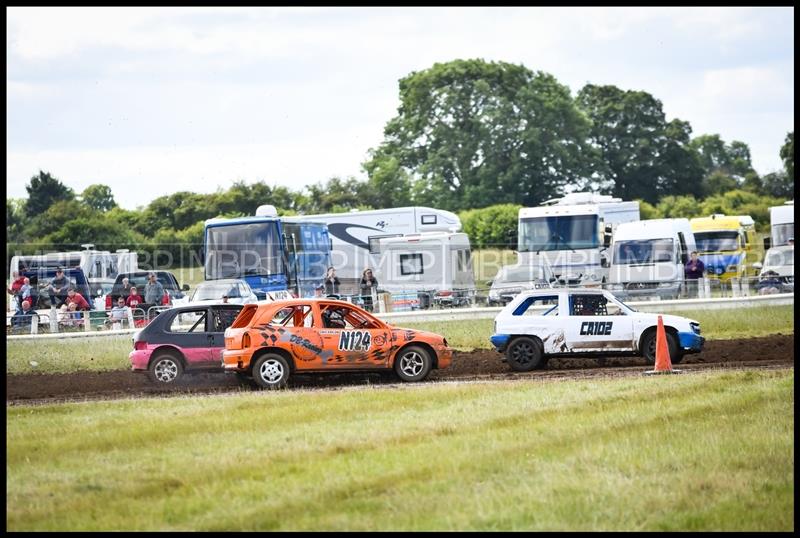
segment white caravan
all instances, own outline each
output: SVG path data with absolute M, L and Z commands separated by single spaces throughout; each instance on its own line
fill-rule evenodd
M 770 243 L 765 240 L 765 248 L 787 245 L 789 239 L 794 239 L 794 211 L 793 200 L 785 202 L 782 206 L 770 207 L 771 239 Z
M 433 232 L 380 239 L 376 241 L 378 261 L 375 273 L 379 289 L 389 291 L 393 296 L 408 295 L 413 304 L 423 295 L 424 301 L 420 306 L 424 308 L 429 305 L 428 299 L 449 298 L 447 302 L 460 303 L 468 302 L 475 293 L 475 286 L 469 238 L 466 233 Z
M 655 219 L 619 224 L 614 232 L 611 253 L 611 265 L 609 273 L 609 290 L 621 299 L 645 296 L 667 299 L 680 296 L 684 274 L 684 266 L 691 252 L 696 250 L 695 238 L 689 220 L 685 218 Z
M 542 257 L 552 268 L 555 275 L 561 284 L 591 286 L 606 282 L 608 278 L 609 256 L 608 248 L 614 231 L 620 223 L 639 221 L 639 203 L 635 201 L 623 201 L 619 198 L 585 192 L 567 194 L 562 198 L 545 201 L 541 206 L 530 208 L 521 208 L 519 212 L 518 257 L 520 264 L 534 265 L 541 262 L 537 258 Z
M 356 288 L 365 268 L 377 268 L 379 260 L 377 253 L 377 241 L 385 238 L 430 232 L 458 232 L 461 228 L 461 222 L 457 215 L 448 211 L 416 206 L 363 211 L 353 210 L 349 212 L 314 215 L 304 215 L 298 219 L 327 223 L 331 241 L 331 264 L 335 267 L 341 286 L 342 293 L 358 293 Z

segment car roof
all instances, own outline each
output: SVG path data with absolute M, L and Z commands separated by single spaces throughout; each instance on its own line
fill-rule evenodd
M 604 290 L 603 289 L 583 287 L 576 288 L 557 288 L 535 289 L 522 291 L 522 294 L 526 295 L 535 295 L 539 294 L 544 295 L 552 295 L 555 293 L 560 293 L 564 292 L 572 294 L 603 294 Z
M 234 278 L 230 279 L 226 279 L 208 280 L 197 283 L 194 287 L 198 287 L 202 285 L 223 285 L 235 283 L 246 283 L 245 279 L 239 279 Z
M 770 248 L 767 252 L 774 251 L 785 251 L 792 250 L 794 249 L 794 245 L 782 245 L 780 246 L 775 246 Z

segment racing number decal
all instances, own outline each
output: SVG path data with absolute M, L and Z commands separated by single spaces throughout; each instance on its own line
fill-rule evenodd
M 339 338 L 338 349 L 344 351 L 367 351 L 370 349 L 371 341 L 371 336 L 369 331 L 342 331 Z
M 613 327 L 613 322 L 582 322 L 581 325 L 579 335 L 611 335 L 612 325 Z

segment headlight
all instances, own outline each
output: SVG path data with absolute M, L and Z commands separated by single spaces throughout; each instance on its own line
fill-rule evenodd
M 694 323 L 694 322 L 689 324 L 692 330 L 695 334 L 699 335 L 701 334 L 700 325 L 699 323 Z
M 658 284 L 660 288 L 669 288 L 675 285 L 671 282 L 662 282 Z

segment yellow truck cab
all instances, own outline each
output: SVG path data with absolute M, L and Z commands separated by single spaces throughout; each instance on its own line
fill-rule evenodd
M 754 250 L 756 240 L 755 223 L 750 215 L 730 216 L 715 214 L 708 217 L 693 218 L 689 221 L 695 238 L 699 257 L 704 264 L 707 275 L 725 280 L 735 277 L 756 276 L 757 268 L 753 267 L 753 262 L 758 261 L 751 258 L 758 255 Z

